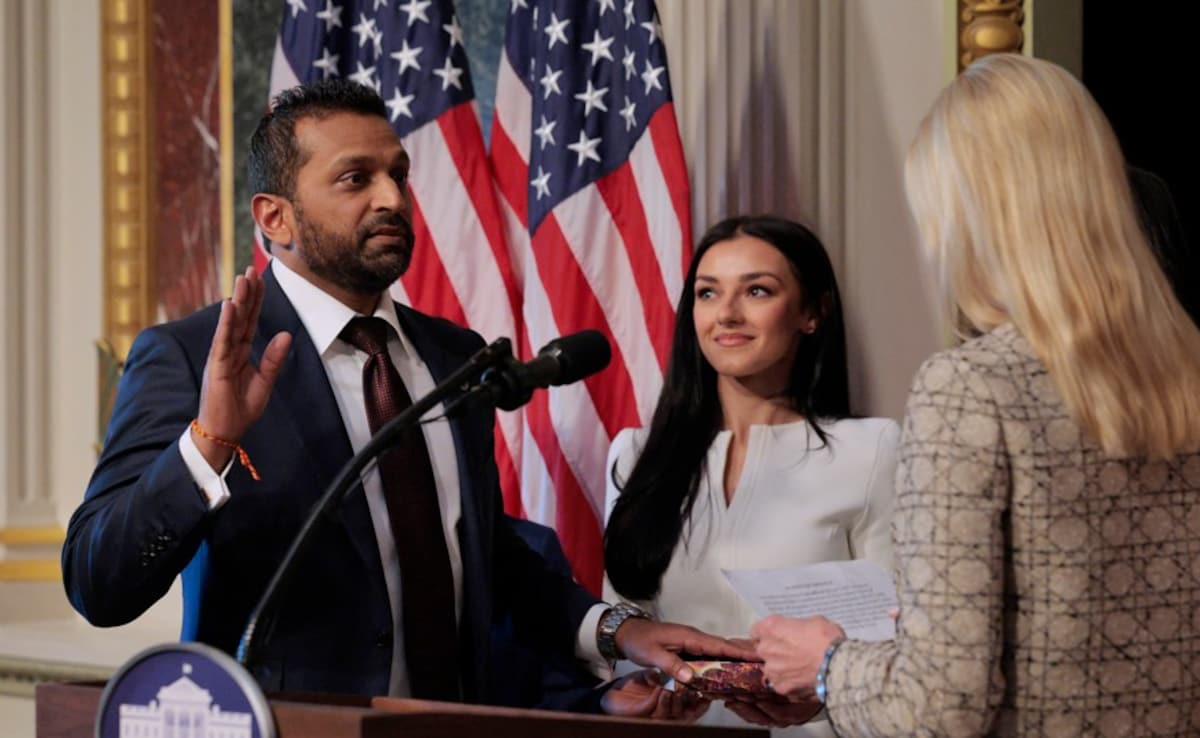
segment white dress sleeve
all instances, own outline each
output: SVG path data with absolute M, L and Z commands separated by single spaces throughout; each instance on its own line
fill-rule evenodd
M 868 478 L 863 507 L 850 532 L 851 557 L 868 559 L 878 564 L 889 573 L 893 571 L 892 546 L 892 525 L 893 503 L 895 495 L 894 480 L 898 457 L 900 430 L 898 423 L 889 419 L 880 424 L 880 428 L 875 438 L 875 447 L 871 472 Z

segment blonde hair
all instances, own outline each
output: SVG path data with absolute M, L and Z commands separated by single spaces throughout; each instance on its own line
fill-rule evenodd
M 1110 455 L 1164 458 L 1200 448 L 1200 333 L 1177 301 L 1141 226 L 1118 142 L 1104 115 L 1082 85 L 1063 69 L 1046 62 L 1010 54 L 994 54 L 974 63 L 943 91 L 922 123 L 909 151 L 905 174 L 909 203 L 947 297 L 977 329 L 986 330 L 1011 321 L 1044 362 L 1072 418 Z

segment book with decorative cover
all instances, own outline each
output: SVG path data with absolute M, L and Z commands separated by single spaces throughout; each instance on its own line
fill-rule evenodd
M 705 660 L 690 660 L 687 664 L 695 670 L 695 677 L 682 688 L 698 691 L 708 697 L 719 698 L 740 695 L 754 695 L 767 696 L 775 693 L 767 686 L 760 662 Z M 672 684 L 668 688 L 677 688 Z

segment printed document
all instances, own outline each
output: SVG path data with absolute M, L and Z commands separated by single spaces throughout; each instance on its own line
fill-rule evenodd
M 823 616 L 841 626 L 852 639 L 877 641 L 894 639 L 895 625 L 887 612 L 898 605 L 892 577 L 874 562 L 867 560 L 833 561 L 781 569 L 723 570 L 724 575 L 738 594 L 751 604 L 760 616 L 775 614 L 792 617 Z

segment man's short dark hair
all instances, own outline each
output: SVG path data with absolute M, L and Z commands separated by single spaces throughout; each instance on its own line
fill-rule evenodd
M 274 98 L 270 111 L 263 116 L 251 137 L 247 162 L 248 182 L 251 194 L 265 193 L 293 198 L 297 172 L 306 160 L 306 153 L 301 151 L 295 136 L 295 125 L 298 120 L 308 117 L 321 118 L 337 112 L 348 112 L 378 116 L 387 120 L 386 104 L 371 88 L 343 79 L 334 78 L 294 87 L 281 92 Z

